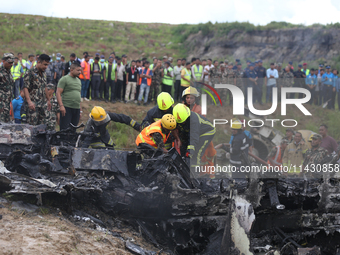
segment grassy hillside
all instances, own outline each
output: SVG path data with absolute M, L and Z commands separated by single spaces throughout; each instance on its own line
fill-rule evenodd
M 174 57 L 182 57 L 187 56 L 190 50 L 187 46 L 187 39 L 189 35 L 198 33 L 200 30 L 203 35 L 218 38 L 224 37 L 232 30 L 239 30 L 249 32 L 264 30 L 278 29 L 301 28 L 306 27 L 302 25 L 296 25 L 285 22 L 272 22 L 264 26 L 256 26 L 247 22 L 233 22 L 217 23 L 213 24 L 210 22 L 204 24 L 188 25 L 189 24 L 175 25 L 152 23 L 153 24 L 96 20 L 88 20 L 65 18 L 57 18 L 29 15 L 0 13 L 0 42 L 1 52 L 11 51 L 15 53 L 19 52 L 23 52 L 25 57 L 30 53 L 45 53 L 50 54 L 60 52 L 67 57 L 70 53 L 74 52 L 81 56 L 82 51 L 87 51 L 93 54 L 97 52 L 104 53 L 107 57 L 110 52 L 114 51 L 119 55 L 128 54 L 130 59 L 140 57 L 148 57 L 168 55 Z M 339 23 L 325 25 L 315 24 L 308 27 L 336 28 L 340 27 Z

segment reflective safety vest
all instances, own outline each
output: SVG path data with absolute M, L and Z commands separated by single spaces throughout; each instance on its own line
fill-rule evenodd
M 186 73 L 185 75 L 184 75 L 186 79 L 190 81 L 191 79 L 191 73 L 190 69 L 189 72 L 185 67 L 184 69 Z M 181 86 L 185 87 L 189 87 L 190 83 L 190 82 L 187 81 L 182 78 L 181 79 Z
M 203 68 L 200 64 L 197 70 L 197 66 L 195 63 L 194 68 L 194 75 L 197 81 L 201 80 L 202 75 L 203 71 Z
M 89 63 L 88 63 L 85 61 L 84 60 L 85 68 L 83 68 L 83 72 L 85 76 L 85 78 L 84 77 L 82 73 L 79 75 L 79 79 L 83 79 L 87 79 L 88 75 L 88 69 L 89 71 L 88 67 Z
M 116 64 L 113 63 L 111 66 L 112 70 L 111 71 L 111 80 L 114 81 L 115 79 Z M 108 79 L 108 75 L 109 71 L 108 73 L 109 68 L 109 64 L 105 64 L 106 70 L 106 79 Z
M 36 60 L 33 64 L 33 67 L 37 65 L 37 61 Z
M 18 63 L 14 68 L 14 64 L 11 68 L 11 73 L 14 81 L 18 79 L 19 77 L 20 79 L 21 72 L 21 68 L 22 66 Z
M 23 70 L 25 73 L 27 69 L 26 66 L 27 61 L 23 59 L 22 59 L 21 63 L 22 63 L 24 67 L 23 66 Z M 20 61 L 19 62 L 20 64 Z
M 281 146 L 276 146 L 277 151 L 275 157 L 274 155 L 271 159 L 273 160 L 274 164 L 274 166 L 280 166 L 282 165 L 281 150 Z M 272 165 L 273 166 L 269 160 L 267 162 L 268 165 Z
M 306 69 L 306 73 L 305 74 L 306 76 L 309 75 L 310 71 L 309 69 Z M 302 72 L 305 72 L 303 71 L 305 70 L 301 69 Z
M 94 62 L 90 64 L 90 70 L 92 73 L 93 69 Z M 102 67 L 101 63 L 98 62 L 98 64 L 100 72 L 101 72 L 102 72 Z M 90 74 L 90 78 L 92 78 L 92 74 Z M 101 77 L 102 77 L 102 73 L 101 73 Z
M 157 145 L 155 141 L 152 136 L 152 134 L 156 133 L 160 133 L 162 136 L 164 144 L 165 144 L 170 134 L 170 132 L 167 137 L 164 133 L 163 135 L 162 131 L 161 120 L 159 120 L 144 128 L 141 132 L 137 137 L 135 142 L 137 146 L 141 143 L 146 143 L 157 149 Z
M 153 79 L 149 78 L 145 78 L 147 79 L 147 85 L 150 86 L 151 84 L 151 80 Z M 151 69 L 149 67 L 146 73 L 146 75 L 149 75 Z M 140 75 L 144 73 L 145 68 L 143 66 L 142 71 Z M 143 83 L 142 82 L 142 78 L 139 79 L 139 84 Z
M 173 86 L 173 78 L 168 75 L 167 74 L 171 72 L 172 70 L 173 72 L 173 70 L 170 66 L 166 72 L 166 69 L 164 69 L 164 76 L 162 80 L 163 84 L 171 86 Z

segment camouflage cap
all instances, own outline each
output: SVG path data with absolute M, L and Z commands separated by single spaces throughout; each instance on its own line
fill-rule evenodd
M 280 144 L 287 143 L 288 145 L 289 141 L 285 136 L 284 139 L 283 137 L 280 143 Z
M 11 53 L 4 53 L 2 60 L 6 60 L 8 62 L 14 62 L 14 55 Z
M 282 66 L 282 63 L 277 63 L 277 66 Z
M 294 134 L 295 134 L 294 130 L 292 128 L 288 128 L 288 129 L 285 130 L 288 131 L 289 131 L 293 133 Z
M 310 138 L 315 139 L 320 139 L 321 141 L 322 137 L 320 134 L 312 134 L 314 135 Z
M 225 67 L 225 64 L 221 63 L 220 66 L 221 67 Z
M 163 56 L 163 59 L 167 59 L 168 57 L 167 56 Z
M 169 57 L 168 60 L 171 61 L 174 59 L 171 57 Z
M 55 89 L 55 87 L 53 83 L 48 83 L 46 86 L 46 87 L 48 90 L 53 89 Z

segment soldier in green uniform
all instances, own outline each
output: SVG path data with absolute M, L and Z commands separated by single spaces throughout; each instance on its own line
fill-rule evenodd
M 223 75 L 221 77 L 226 76 L 227 80 L 227 84 L 236 85 L 236 78 L 234 70 L 232 69 L 233 67 L 233 63 L 231 62 L 226 69 Z M 233 105 L 232 104 L 233 101 L 231 92 L 228 90 L 227 92 L 229 100 L 229 105 Z
M 60 114 L 60 109 L 57 101 L 56 96 L 53 95 L 55 90 L 55 86 L 51 83 L 48 83 L 46 89 L 46 94 L 49 96 L 51 104 L 51 109 L 49 112 L 47 109 L 47 104 L 48 103 L 44 104 L 44 108 L 46 115 L 46 122 L 47 130 L 55 130 L 57 122 L 59 126 Z
M 220 84 L 221 82 L 221 78 L 222 74 L 219 68 L 218 67 L 218 62 L 216 59 L 213 64 L 213 67 L 209 69 L 209 81 L 210 81 L 212 86 L 214 87 L 215 84 Z M 217 89 L 219 95 L 222 89 Z M 212 104 L 212 101 L 209 96 L 209 103 Z
M 149 102 L 156 102 L 157 97 L 159 93 L 159 88 L 161 84 L 162 78 L 163 67 L 162 66 L 162 61 L 156 59 L 156 64 L 153 64 L 153 68 L 149 68 L 152 69 L 153 74 L 150 88 L 149 97 Z
M 45 124 L 46 120 L 46 115 L 44 107 L 44 104 L 47 103 L 47 109 L 50 110 L 51 106 L 50 98 L 48 96 L 45 92 L 47 81 L 45 70 L 46 70 L 48 66 L 50 61 L 50 57 L 45 54 L 41 54 L 38 59 L 36 65 L 31 69 L 27 71 L 24 77 L 24 82 L 25 104 L 27 103 L 28 108 L 26 113 L 27 119 L 27 123 L 31 125 L 36 125 Z
M 294 75 L 288 65 L 285 69 L 285 72 L 283 73 L 281 86 L 286 88 L 289 87 L 289 88 L 293 87 L 294 81 Z M 293 98 L 294 94 L 295 93 L 289 93 L 288 96 L 288 98 Z
M 307 150 L 304 156 L 303 168 L 302 169 L 308 168 L 308 170 L 316 170 L 317 168 L 317 164 L 321 164 L 323 159 L 327 156 L 328 152 L 327 150 L 321 147 L 320 148 L 322 137 L 322 136 L 318 134 L 313 134 L 311 137 L 312 140 L 311 143 L 312 148 Z
M 237 68 L 234 74 L 236 79 L 236 81 L 235 85 L 242 90 L 244 90 L 243 84 L 243 80 L 244 72 L 242 69 L 242 65 L 239 61 L 237 64 Z
M 14 81 L 11 73 L 11 69 L 13 65 L 14 59 L 14 55 L 11 53 L 5 53 L 3 56 L 2 61 L 2 65 L 0 68 L 0 122 L 6 122 L 6 123 L 10 121 L 10 105 L 12 98 L 12 93 L 14 85 Z

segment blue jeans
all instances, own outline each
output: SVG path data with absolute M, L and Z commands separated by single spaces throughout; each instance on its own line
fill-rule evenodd
M 141 101 L 143 97 L 144 92 L 145 92 L 144 101 L 144 103 L 147 103 L 148 99 L 148 95 L 150 90 L 150 86 L 149 86 L 146 84 L 142 83 L 140 86 L 140 90 L 139 94 L 138 101 Z
M 266 103 L 271 102 L 272 102 L 272 92 L 274 87 L 276 87 L 276 84 L 273 85 L 267 86 L 266 87 Z
M 85 80 L 81 79 L 81 85 L 82 83 L 81 92 L 81 98 L 85 98 L 87 94 L 87 91 L 89 87 L 90 80 Z

